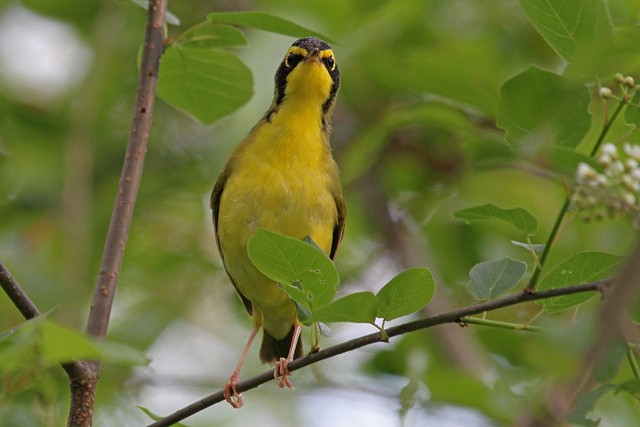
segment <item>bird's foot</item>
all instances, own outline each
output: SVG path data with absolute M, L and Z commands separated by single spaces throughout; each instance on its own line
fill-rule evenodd
M 295 389 L 288 377 L 291 375 L 289 371 L 288 365 L 291 360 L 281 357 L 279 361 L 276 362 L 274 372 L 274 377 L 278 386 L 282 388 L 286 387 L 288 388 Z
M 237 385 L 240 381 L 239 376 L 239 372 L 235 371 L 230 378 L 228 383 L 225 386 L 223 392 L 226 401 L 233 407 L 237 409 L 243 406 L 243 401 L 242 394 L 237 392 Z

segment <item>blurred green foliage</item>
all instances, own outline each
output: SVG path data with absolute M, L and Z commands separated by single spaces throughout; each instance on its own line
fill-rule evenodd
M 504 209 L 523 208 L 535 217 L 538 227 L 530 242 L 544 245 L 566 195 L 562 177 L 572 184 L 572 166 L 592 152 L 608 111 L 596 92 L 603 85 L 619 95 L 614 73 L 640 77 L 639 30 L 640 4 L 637 0 L 543 1 L 547 7 L 562 3 L 552 21 L 535 0 L 430 0 L 317 0 L 173 1 L 168 6 L 182 24 L 167 27 L 173 39 L 205 21 L 211 12 L 249 10 L 269 12 L 331 37 L 343 78 L 334 118 L 333 146 L 343 174 L 349 214 L 345 237 L 336 261 L 345 293 L 376 291 L 400 271 L 416 266 L 429 267 L 439 287 L 424 316 L 476 302 L 467 291 L 470 268 L 481 262 L 509 257 L 526 261 L 529 275 L 535 267 L 529 249 L 509 242 L 524 237 L 507 221 L 485 221 L 466 224 L 451 213 L 490 202 Z M 144 10 L 130 1 L 0 1 L 1 32 L 0 60 L 0 258 L 50 320 L 80 331 L 84 326 L 97 274 L 130 124 L 137 76 L 136 61 L 144 30 Z M 153 362 L 147 371 L 116 360 L 103 365 L 96 409 L 97 425 L 143 425 L 147 419 L 135 405 L 161 415 L 179 408 L 182 403 L 222 388 L 251 328 L 217 257 L 208 204 L 209 192 L 229 152 L 266 110 L 273 92 L 271 79 L 292 38 L 243 29 L 247 46 L 225 48 L 223 55 L 237 54 L 253 73 L 253 100 L 236 112 L 208 128 L 162 101 L 157 101 L 148 156 L 118 287 L 109 339 L 147 353 Z M 351 369 L 339 377 L 341 365 L 319 365 L 313 379 L 296 372 L 298 389 L 280 400 L 269 385 L 244 396 L 250 404 L 232 416 L 216 406 L 188 425 L 244 425 L 256 419 L 275 425 L 313 425 L 303 410 L 291 414 L 288 423 L 279 418 L 293 403 L 304 403 L 305 391 L 333 380 L 335 387 L 373 390 L 400 408 L 406 423 L 445 408 L 471 409 L 476 425 L 510 425 L 545 415 L 550 393 L 579 375 L 580 362 L 596 331 L 593 322 L 599 303 L 596 297 L 576 309 L 542 317 L 535 323 L 550 328 L 546 334 L 476 326 L 463 329 L 450 325 L 409 334 L 368 352 L 342 356 Z M 13 361 L 3 367 L 0 394 L 0 420 L 7 426 L 56 426 L 64 423 L 68 394 L 64 372 L 43 360 L 35 329 L 25 328 L 20 334 L 0 336 L 0 359 Z M 10 74 L 8 63 L 26 56 L 30 32 L 48 38 L 31 25 L 7 41 L 9 22 L 25 25 L 34 15 L 57 23 L 83 46 L 76 59 L 50 65 L 67 73 L 82 70 L 79 78 L 61 85 L 53 97 L 32 82 L 30 73 Z M 571 421 L 585 425 L 585 415 L 612 425 L 632 425 L 639 409 L 632 364 L 612 351 L 609 372 L 592 394 L 584 397 Z M 564 227 L 548 257 L 543 276 L 572 255 L 589 250 L 625 256 L 637 233 L 624 217 L 584 224 L 578 216 Z M 606 141 L 640 143 L 632 107 L 625 116 L 631 125 L 616 120 Z M 536 304 L 526 304 L 488 314 L 497 320 L 526 324 L 540 309 Z M 24 322 L 6 296 L 0 293 L 0 330 L 10 330 Z M 180 333 L 185 341 L 170 341 L 171 332 L 186 327 L 195 336 L 206 335 L 210 348 Z M 336 325 L 336 336 L 320 343 L 325 346 L 363 331 Z M 577 19 L 568 34 L 559 34 L 555 24 Z M 242 374 L 261 371 L 254 353 Z M 8 50 L 8 43 L 23 47 L 23 51 Z M 190 356 L 204 363 L 192 366 Z M 640 319 L 638 303 L 632 317 Z

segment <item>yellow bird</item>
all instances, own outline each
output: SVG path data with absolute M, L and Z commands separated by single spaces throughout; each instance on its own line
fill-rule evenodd
M 242 406 L 242 396 L 237 391 L 240 368 L 259 329 L 264 328 L 260 357 L 263 363 L 276 363 L 274 374 L 279 387 L 290 387 L 288 363 L 302 354 L 302 346 L 298 339 L 301 329 L 294 304 L 279 286 L 256 269 L 247 255 L 247 241 L 259 227 L 299 239 L 309 237 L 333 259 L 344 231 L 346 212 L 337 165 L 333 158 L 330 143 L 332 112 L 340 84 L 340 73 L 331 47 L 319 38 L 307 37 L 294 41 L 277 69 L 273 102 L 263 117 L 233 152 L 216 182 L 211 197 L 211 206 L 218 248 L 225 268 L 253 322 L 253 330 L 237 365 L 224 390 L 225 399 L 235 408 Z

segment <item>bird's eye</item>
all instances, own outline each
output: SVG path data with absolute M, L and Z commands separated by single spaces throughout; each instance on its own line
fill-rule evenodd
M 325 58 L 325 63 L 327 68 L 331 71 L 335 69 L 336 63 L 335 65 L 335 60 L 333 56 L 328 56 L 330 57 Z
M 292 53 L 289 53 L 285 58 L 285 66 L 289 68 L 295 66 L 299 60 L 299 55 L 296 55 Z

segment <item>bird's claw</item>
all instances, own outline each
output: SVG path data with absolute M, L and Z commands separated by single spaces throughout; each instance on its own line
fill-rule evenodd
M 288 378 L 290 374 L 289 367 L 288 369 L 289 360 L 285 358 L 281 357 L 279 361 L 276 362 L 274 372 L 274 377 L 277 385 L 282 388 L 286 387 L 289 388 L 294 389 L 294 386 Z
M 234 372 L 225 386 L 223 392 L 226 401 L 233 407 L 237 409 L 243 406 L 243 401 L 242 394 L 238 392 L 236 387 L 239 382 L 239 372 Z

